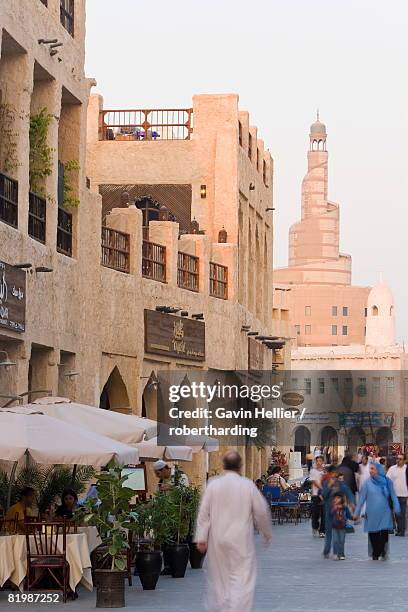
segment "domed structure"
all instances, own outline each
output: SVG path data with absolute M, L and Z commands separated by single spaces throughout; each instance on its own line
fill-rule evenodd
M 391 290 L 385 283 L 380 282 L 371 289 L 367 301 L 366 336 L 366 345 L 371 346 L 389 346 L 395 344 L 395 324 L 394 301 L 393 295 Z
M 309 137 L 310 137 L 310 151 L 326 151 L 326 145 L 327 133 L 325 124 L 320 121 L 319 115 L 319 111 L 317 111 L 317 117 L 315 122 L 311 125 Z

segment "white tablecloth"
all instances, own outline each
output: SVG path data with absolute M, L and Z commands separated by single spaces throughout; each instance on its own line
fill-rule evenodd
M 78 527 L 77 530 L 78 533 L 83 533 L 86 535 L 88 544 L 88 549 L 90 553 L 94 550 L 100 545 L 102 544 L 102 541 L 97 530 L 96 526 L 85 526 L 83 527 Z
M 16 536 L 12 535 L 2 535 L 0 538 L 0 586 L 1 588 L 10 577 L 13 573 L 15 568 L 13 550 Z
M 73 591 L 76 587 L 80 582 L 89 590 L 93 590 L 90 554 L 87 537 L 87 533 L 67 534 L 66 557 L 70 568 L 69 577 L 69 585 Z M 23 583 L 27 570 L 27 562 L 26 539 L 24 535 L 14 535 L 13 555 L 14 569 L 9 577 L 11 581 L 21 589 L 24 587 Z M 58 549 L 62 550 L 62 535 L 58 539 Z M 30 536 L 30 545 L 34 537 Z

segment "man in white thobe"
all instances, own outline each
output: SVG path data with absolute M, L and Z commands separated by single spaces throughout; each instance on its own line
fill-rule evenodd
M 256 556 L 254 540 L 254 525 L 261 532 L 267 545 L 271 539 L 271 517 L 270 510 L 264 498 L 252 481 L 240 475 L 242 461 L 240 455 L 235 451 L 228 451 L 223 458 L 225 474 L 209 481 L 202 499 L 198 516 L 195 540 L 201 553 L 207 551 L 208 587 L 208 609 L 212 612 L 247 612 L 251 610 L 256 581 Z

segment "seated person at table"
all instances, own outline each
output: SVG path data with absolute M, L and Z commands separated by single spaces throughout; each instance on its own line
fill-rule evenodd
M 271 469 L 271 473 L 268 478 L 268 485 L 274 487 L 279 487 L 282 491 L 287 490 L 288 486 L 285 480 L 281 475 L 281 467 L 279 466 L 275 466 Z
M 15 504 L 11 506 L 5 516 L 5 520 L 10 522 L 7 528 L 8 531 L 13 532 L 14 528 L 10 523 L 16 518 L 17 520 L 17 528 L 16 526 L 17 533 L 25 533 L 24 526 L 24 521 L 26 517 L 36 517 L 38 514 L 34 508 L 35 502 L 35 490 L 31 487 L 25 487 L 20 494 L 20 500 Z
M 78 503 L 78 498 L 76 492 L 72 489 L 65 489 L 61 496 L 61 505 L 57 507 L 55 512 L 55 516 L 59 518 L 64 518 L 70 520 L 74 519 L 74 513 L 77 507 Z

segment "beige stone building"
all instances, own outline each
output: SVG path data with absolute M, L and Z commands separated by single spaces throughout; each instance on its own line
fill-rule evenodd
M 78 0 L 5 0 L 0 7 L 1 42 L 0 77 L 2 134 L 7 130 L 7 146 L 0 149 L 0 362 L 0 404 L 22 393 L 31 398 L 49 393 L 116 410 L 156 417 L 157 373 L 162 370 L 205 369 L 211 371 L 271 367 L 278 346 L 247 335 L 252 329 L 262 335 L 271 334 L 273 229 L 272 225 L 273 163 L 247 113 L 238 110 L 238 95 L 195 96 L 191 108 L 172 110 L 111 111 L 103 108 L 100 96 L 91 96 L 87 121 L 88 96 L 93 82 L 84 77 L 85 2 Z M 219 455 L 198 454 L 188 469 L 193 479 L 203 478 L 205 471 L 218 466 Z M 256 475 L 267 466 L 269 452 L 246 449 L 246 473 Z M 46 150 L 48 162 L 36 166 L 40 152 Z
M 308 171 L 302 183 L 301 201 L 302 205 L 300 221 L 291 226 L 289 234 L 289 260 L 287 268 L 276 269 L 274 273 L 274 283 L 290 284 L 289 301 L 294 333 L 299 346 L 329 346 L 346 345 L 364 342 L 365 324 L 365 307 L 370 288 L 351 285 L 351 256 L 340 253 L 339 240 L 339 205 L 328 199 L 328 159 L 326 126 L 318 119 L 311 125 L 309 137 L 310 143 L 308 154 Z

